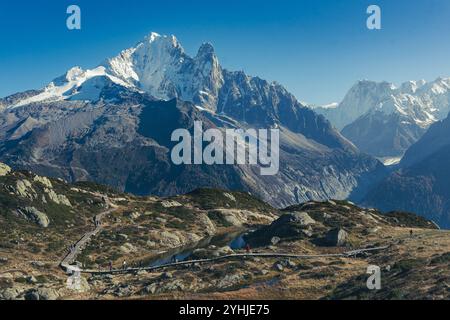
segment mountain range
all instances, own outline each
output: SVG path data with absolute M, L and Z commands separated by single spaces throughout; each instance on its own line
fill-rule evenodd
M 370 191 L 363 202 L 367 205 L 374 205 L 379 208 L 387 211 L 394 207 L 398 210 L 411 210 L 435 221 L 445 228 L 450 228 L 450 186 L 448 182 L 450 178 L 450 172 L 448 164 L 450 163 L 450 117 L 449 117 L 432 125 L 419 141 L 409 148 L 399 165 L 399 168 Z
M 88 180 L 110 185 L 119 190 L 144 195 L 168 196 L 188 192 L 201 187 L 209 187 L 247 191 L 279 207 L 310 200 L 362 198 L 367 190 L 386 175 L 386 170 L 378 160 L 359 151 L 357 147 L 332 127 L 329 121 L 301 103 L 281 85 L 222 68 L 211 44 L 203 44 L 194 58 L 189 56 L 175 37 L 151 33 L 142 41 L 91 70 L 74 67 L 42 89 L 19 93 L 0 100 L 0 160 L 15 168 L 27 169 L 43 175 L 61 178 L 71 182 Z M 275 176 L 260 176 L 256 166 L 238 166 L 174 165 L 170 159 L 170 150 L 173 146 L 170 136 L 173 131 L 180 128 L 192 130 L 195 121 L 202 121 L 205 129 L 216 128 L 223 131 L 229 128 L 280 128 L 280 173 Z
M 411 145 L 418 141 L 432 124 L 447 117 L 450 110 L 450 78 L 439 78 L 433 82 L 419 81 L 410 81 L 402 84 L 398 87 L 391 83 L 386 82 L 360 81 L 353 86 L 340 104 L 313 108 L 317 112 L 325 116 L 341 133 L 355 144 L 360 150 L 383 160 L 388 160 L 394 158 L 400 159 Z

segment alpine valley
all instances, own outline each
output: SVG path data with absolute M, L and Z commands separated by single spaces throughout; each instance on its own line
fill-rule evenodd
M 175 37 L 152 33 L 136 45 L 89 71 L 75 66 L 40 90 L 31 90 L 0 99 L 0 300 L 115 299 L 251 300 L 292 299 L 448 299 L 450 291 L 450 234 L 437 226 L 450 226 L 449 162 L 450 158 L 450 118 L 443 120 L 448 112 L 449 80 L 439 79 L 433 83 L 411 82 L 398 88 L 386 83 L 359 82 L 339 105 L 313 109 L 301 103 L 281 85 L 222 68 L 211 44 L 203 44 L 194 58 L 188 55 Z M 257 165 L 176 165 L 171 161 L 172 133 L 179 128 L 194 132 L 198 121 L 206 129 L 280 129 L 279 171 L 277 175 L 264 176 Z M 383 277 L 381 290 L 368 290 L 368 266 L 377 266 Z M 176 313 L 210 315 L 217 312 L 189 304 Z M 400 157 L 406 154 L 398 166 L 386 167 L 377 158 Z
M 373 157 L 362 153 L 324 118 L 302 104 L 281 85 L 222 68 L 211 44 L 203 44 L 195 57 L 189 56 L 175 37 L 151 33 L 142 41 L 90 71 L 75 67 L 40 90 L 22 92 L 0 100 L 0 160 L 16 169 L 27 169 L 39 174 L 63 179 L 69 182 L 92 181 L 111 186 L 118 190 L 140 195 L 170 196 L 189 192 L 200 187 L 210 187 L 249 192 L 275 206 L 280 207 L 311 200 L 340 199 L 362 199 L 369 187 L 386 175 L 384 166 Z M 192 130 L 195 121 L 202 121 L 205 128 L 280 129 L 280 172 L 274 176 L 261 176 L 256 166 L 218 165 L 176 166 L 170 161 L 171 133 L 179 128 Z

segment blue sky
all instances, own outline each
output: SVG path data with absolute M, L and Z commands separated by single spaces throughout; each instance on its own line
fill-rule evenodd
M 413 79 L 433 80 L 439 76 L 450 76 L 450 0 L 280 0 L 276 1 L 234 0 L 221 1 L 203 0 L 180 1 L 176 0 L 128 0 L 124 1 L 102 0 L 46 0 L 32 1 L 0 1 L 0 97 L 24 90 L 42 87 L 74 65 L 90 68 L 136 43 L 151 31 L 176 35 L 188 53 L 194 54 L 202 42 L 211 42 L 215 47 L 222 65 L 231 70 L 242 70 L 269 80 L 275 80 L 284 85 L 300 100 L 318 104 L 340 101 L 351 86 L 359 79 L 384 80 L 396 83 Z M 66 10 L 69 4 L 78 4 L 82 11 L 82 31 L 69 31 L 66 27 Z M 383 30 L 371 31 L 366 28 L 366 9 L 371 3 L 381 6 Z

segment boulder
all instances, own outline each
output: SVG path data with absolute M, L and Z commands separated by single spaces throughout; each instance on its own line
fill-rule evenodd
M 20 290 L 16 288 L 6 288 L 8 289 L 1 290 L 0 293 L 0 300 L 17 300 L 20 294 Z
M 270 225 L 262 228 L 245 236 L 244 240 L 254 247 L 259 246 L 275 245 L 281 241 L 290 241 L 309 238 L 313 236 L 313 227 L 317 222 L 309 216 L 306 212 L 294 212 L 292 213 L 284 214 Z
M 316 221 L 309 216 L 308 213 L 304 212 L 294 212 L 292 213 L 285 214 L 279 219 L 274 223 L 280 224 L 293 223 L 294 223 L 300 226 L 307 226 L 311 225 L 316 224 Z
M 274 268 L 275 270 L 280 272 L 284 271 L 284 268 L 282 264 L 280 263 L 276 263 L 275 265 L 274 263 Z
M 161 204 L 164 208 L 167 208 L 180 207 L 183 205 L 176 201 L 164 200 L 166 201 L 162 201 Z
M 272 237 L 271 242 L 272 245 L 277 245 L 281 240 L 281 238 L 277 237 Z
M 214 251 L 213 254 L 214 257 L 219 257 L 224 256 L 231 255 L 235 253 L 229 246 L 225 246 L 225 247 L 220 248 Z
M 343 246 L 347 243 L 348 237 L 348 233 L 343 229 L 338 228 L 330 231 L 326 234 L 325 239 L 327 245 L 332 246 L 338 247 Z
M 264 269 L 263 269 L 259 271 L 259 274 L 263 276 L 267 275 L 269 272 L 268 270 Z
M 167 280 L 168 279 L 172 279 L 173 277 L 172 273 L 168 272 L 164 272 L 161 276 L 161 279 Z
M 157 292 L 158 286 L 156 283 L 153 283 L 149 285 L 144 288 L 144 293 L 147 294 L 155 294 Z
M 34 182 L 38 182 L 42 184 L 44 186 L 48 188 L 53 188 L 53 186 L 51 182 L 48 178 L 45 177 L 41 177 L 36 175 L 33 180 Z
M 236 202 L 238 201 L 236 199 L 232 194 L 228 193 L 224 193 L 224 196 L 231 200 L 231 201 Z
M 231 287 L 236 285 L 240 283 L 245 279 L 244 275 L 238 274 L 229 274 L 217 281 L 217 288 L 222 289 Z
M 11 171 L 11 168 L 8 166 L 2 163 L 0 163 L 0 177 L 8 175 Z
M 17 210 L 18 215 L 26 219 L 34 222 L 40 226 L 44 228 L 48 227 L 50 223 L 50 221 L 48 217 L 45 213 L 41 212 L 35 208 L 33 207 L 25 207 L 27 208 L 22 208 Z
M 32 200 L 34 200 L 37 196 L 36 192 L 33 188 L 31 182 L 25 179 L 21 180 L 18 180 L 16 183 L 15 193 L 19 196 L 25 198 Z
M 44 190 L 48 196 L 51 201 L 57 204 L 65 205 L 69 207 L 72 207 L 71 203 L 65 195 L 58 195 L 53 189 L 45 188 Z
M 56 300 L 59 298 L 59 294 L 56 290 L 49 288 L 36 288 L 38 289 L 33 289 L 29 291 L 25 294 L 25 300 L 44 300 L 49 301 Z
M 125 243 L 124 245 L 120 246 L 120 250 L 124 253 L 126 254 L 133 253 L 138 251 L 136 247 L 130 243 Z

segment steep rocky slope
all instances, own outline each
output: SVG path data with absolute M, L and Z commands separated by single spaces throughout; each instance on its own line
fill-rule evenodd
M 445 228 L 450 228 L 450 190 L 448 182 L 450 177 L 450 172 L 447 165 L 450 160 L 450 118 L 434 124 L 424 136 L 408 150 L 400 165 L 400 169 L 392 174 L 372 189 L 364 200 L 364 204 L 374 205 L 383 210 L 391 210 L 395 209 L 415 212 L 433 220 Z

